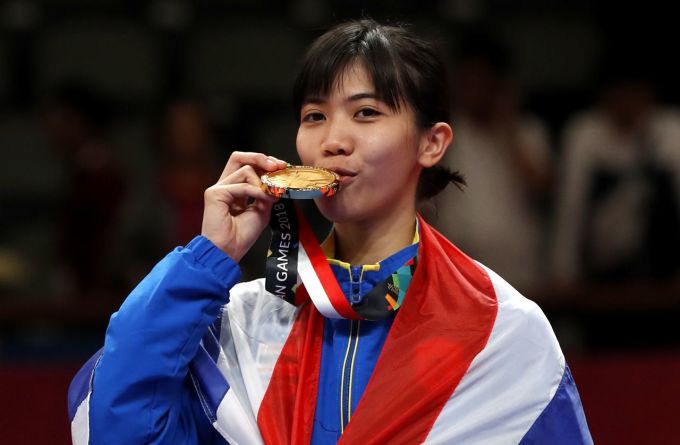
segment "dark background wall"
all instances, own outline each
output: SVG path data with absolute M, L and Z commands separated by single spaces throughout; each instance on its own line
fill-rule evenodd
M 523 108 L 545 120 L 557 157 L 565 124 L 573 114 L 591 105 L 596 96 L 596 74 L 600 62 L 609 51 L 625 51 L 631 63 L 647 66 L 663 104 L 674 106 L 680 101 L 674 16 L 659 2 L 636 2 L 629 5 L 578 0 L 496 0 L 346 1 L 326 0 L 248 1 L 216 0 L 96 1 L 0 1 L 0 433 L 3 443 L 69 443 L 64 391 L 78 365 L 101 346 L 108 318 L 137 280 L 164 251 L 163 241 L 146 247 L 155 226 L 168 226 L 161 213 L 149 215 L 140 210 L 154 201 L 145 194 L 159 185 L 158 167 L 163 161 L 159 130 L 166 107 L 179 97 L 197 105 L 211 135 L 214 160 L 220 169 L 232 150 L 264 151 L 294 161 L 295 126 L 289 96 L 298 61 L 308 43 L 334 22 L 363 15 L 409 23 L 438 42 L 455 71 L 454 51 L 464 33 L 475 28 L 490 29 L 500 37 L 510 51 L 514 78 L 521 93 Z M 548 284 L 528 294 L 545 309 L 571 362 L 597 444 L 671 444 L 680 440 L 669 413 L 678 412 L 680 357 L 676 330 L 680 301 L 677 285 L 639 286 L 626 292 L 582 290 L 567 293 Z M 106 140 L 117 160 L 126 191 L 115 230 L 126 242 L 108 241 L 110 284 L 82 290 L 64 270 L 63 201 L 69 190 L 69 170 L 54 148 L 46 124 L 46 113 L 55 89 L 67 82 L 89 87 L 106 105 Z M 246 277 L 257 276 L 263 254 L 263 245 L 243 264 Z M 173 246 L 189 241 L 172 236 Z

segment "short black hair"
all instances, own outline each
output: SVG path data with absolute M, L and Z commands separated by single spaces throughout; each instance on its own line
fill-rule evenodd
M 393 110 L 399 110 L 403 104 L 408 104 L 414 112 L 417 126 L 427 128 L 438 122 L 450 122 L 450 100 L 447 73 L 444 65 L 433 45 L 417 36 L 405 25 L 383 25 L 374 20 L 366 18 L 347 22 L 337 25 L 315 40 L 306 52 L 293 89 L 293 103 L 296 119 L 300 122 L 300 111 L 306 99 L 327 96 L 349 67 L 358 62 L 366 71 L 374 86 L 376 95 Z M 435 166 L 423 171 L 418 189 L 418 198 L 426 199 L 435 195 L 449 183 L 464 184 L 462 176 L 441 166 Z
M 446 122 L 450 120 L 448 85 L 444 65 L 431 44 L 413 34 L 405 25 L 397 26 L 383 25 L 371 19 L 362 19 L 337 25 L 317 39 L 307 51 L 295 83 L 293 93 L 294 108 L 298 119 L 303 102 L 307 97 L 325 97 L 348 68 L 355 62 L 360 62 L 368 74 L 380 99 L 394 110 L 398 110 L 402 103 L 408 103 L 414 111 L 418 124 L 425 127 L 438 122 Z

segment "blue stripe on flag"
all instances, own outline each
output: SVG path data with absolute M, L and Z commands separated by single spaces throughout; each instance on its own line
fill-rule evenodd
M 224 313 L 225 306 L 222 306 L 217 317 L 210 327 L 209 328 L 211 329 L 217 340 L 219 343 L 222 326 L 222 321 Z
M 219 405 L 227 393 L 229 386 L 226 380 L 209 354 L 202 345 L 198 350 L 196 355 L 190 364 L 190 370 L 192 378 L 205 412 L 212 423 L 216 420 L 216 412 Z
M 203 337 L 202 342 L 205 349 L 214 363 L 216 363 L 219 356 L 220 350 L 220 346 L 218 340 L 212 327 L 209 327 Z
M 78 408 L 91 390 L 91 385 L 94 368 L 103 354 L 103 348 L 101 348 L 82 366 L 73 379 L 69 387 L 68 394 L 68 412 L 69 420 L 73 421 Z
M 574 382 L 568 367 L 565 365 L 564 375 L 553 398 L 523 438 L 519 445 L 541 445 L 545 444 L 558 445 L 592 445 L 593 441 L 589 432 L 581 401 Z

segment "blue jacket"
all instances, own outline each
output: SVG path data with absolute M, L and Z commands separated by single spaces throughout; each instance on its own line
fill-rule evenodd
M 220 309 L 228 302 L 229 289 L 241 279 L 239 266 L 204 237 L 198 237 L 183 248 L 178 248 L 163 259 L 133 291 L 110 320 L 104 346 L 80 371 L 74 379 L 69 392 L 69 417 L 74 420 L 78 409 L 89 394 L 88 443 L 95 444 L 225 444 L 206 416 L 188 374 L 190 363 L 197 352 L 202 337 L 209 331 L 219 334 Z M 326 444 L 336 442 L 361 396 L 371 374 L 394 317 L 381 321 L 325 320 L 318 399 L 312 444 Z M 364 295 L 416 254 L 418 244 L 413 244 L 383 261 L 378 266 L 354 267 L 335 261 L 330 264 L 347 298 L 354 294 Z
M 371 423 L 357 413 L 348 434 L 357 443 L 369 426 L 385 426 L 384 436 L 397 438 L 426 414 L 437 416 L 426 432 L 428 442 L 441 443 L 502 443 L 571 445 L 592 444 L 578 394 L 554 334 L 542 312 L 489 269 L 470 260 L 429 228 L 423 233 L 418 286 L 413 285 L 413 303 L 400 308 L 403 316 L 378 322 L 324 320 L 317 401 L 312 429 L 312 443 L 335 443 L 361 398 L 374 401 L 368 411 L 389 422 Z M 230 304 L 226 306 L 230 289 L 241 279 L 238 266 L 207 240 L 200 237 L 170 254 L 145 278 L 112 317 L 103 350 L 96 354 L 75 377 L 68 397 L 74 444 L 225 444 L 217 430 L 241 443 L 260 443 L 258 425 L 253 422 L 260 410 L 251 395 L 268 387 L 267 373 L 281 352 L 270 354 L 282 340 L 288 344 L 286 329 L 296 322 L 297 309 L 265 291 L 261 281 L 240 284 L 233 290 Z M 416 254 L 413 245 L 382 262 L 379 267 L 348 268 L 334 261 L 332 267 L 347 297 L 353 301 Z M 460 364 L 458 351 L 474 351 L 467 368 L 456 370 L 463 380 L 439 378 Z M 448 397 L 441 410 L 409 407 L 441 395 Z M 385 348 L 385 340 L 394 322 L 402 335 Z M 390 356 L 381 362 L 386 372 L 374 372 L 377 356 Z M 378 382 L 364 395 L 369 377 Z M 250 384 L 245 398 L 239 385 Z M 430 379 L 426 388 L 416 379 Z M 400 391 L 379 391 L 392 385 Z M 306 305 L 300 311 L 315 312 Z M 381 409 L 400 405 L 400 410 Z

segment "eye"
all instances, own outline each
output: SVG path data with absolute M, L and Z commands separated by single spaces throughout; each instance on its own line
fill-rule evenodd
M 362 108 L 362 109 L 358 111 L 355 115 L 356 117 L 361 118 L 373 118 L 383 114 L 378 111 L 372 108 Z
M 321 121 L 325 119 L 325 117 L 322 113 L 318 112 L 309 112 L 304 115 L 302 119 L 303 122 L 316 122 Z

